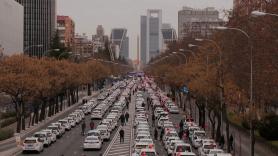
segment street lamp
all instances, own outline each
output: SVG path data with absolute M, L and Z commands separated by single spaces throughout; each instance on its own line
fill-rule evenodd
M 278 14 L 269 13 L 263 12 L 256 10 L 254 11 L 252 11 L 251 14 L 252 17 L 257 17 L 270 15 L 268 16 L 274 16 L 278 17 Z
M 250 109 L 249 113 L 251 118 L 250 127 L 250 138 L 251 142 L 250 146 L 251 152 L 251 156 L 255 155 L 254 154 L 254 144 L 253 140 L 254 136 L 253 131 L 253 118 L 251 110 L 253 110 L 253 47 L 251 41 L 251 39 L 247 32 L 246 32 L 243 30 L 238 28 L 224 27 L 215 27 L 212 29 L 221 30 L 232 30 L 240 32 L 248 39 L 248 43 L 250 50 Z M 262 15 L 264 13 L 258 13 L 257 11 L 257 14 L 261 14 Z
M 48 50 L 44 52 L 44 56 L 46 56 L 50 53 L 49 52 L 53 51 L 58 52 L 61 50 L 59 49 L 51 49 L 49 50 Z
M 63 53 L 59 54 L 58 59 L 59 61 L 61 57 L 62 56 L 67 53 L 68 54 L 70 54 L 71 56 L 72 52 L 61 52 Z M 81 55 L 79 54 L 80 55 L 75 55 L 77 56 Z

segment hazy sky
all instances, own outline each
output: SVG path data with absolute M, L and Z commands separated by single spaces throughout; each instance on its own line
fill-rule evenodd
M 146 9 L 162 9 L 163 23 L 171 23 L 173 27 L 177 30 L 178 18 L 178 10 L 181 10 L 183 6 L 187 6 L 195 8 L 215 7 L 216 9 L 220 11 L 224 9 L 231 9 L 232 7 L 233 0 L 57 0 L 58 14 L 61 15 L 67 15 L 72 17 L 76 24 L 76 33 L 86 33 L 90 37 L 95 33 L 97 25 L 101 24 L 105 29 L 105 33 L 109 35 L 112 28 L 116 28 L 123 27 L 128 29 L 128 35 L 130 38 L 130 55 L 133 59 L 136 55 L 136 36 L 140 34 L 140 15 L 146 15 Z

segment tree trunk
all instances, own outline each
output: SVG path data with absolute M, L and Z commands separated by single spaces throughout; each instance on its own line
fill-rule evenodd
M 26 117 L 25 112 L 25 105 L 23 101 L 22 103 L 22 130 L 23 130 L 27 129 L 25 127 L 25 118 L 26 120 L 25 115 Z
M 71 104 L 71 101 L 70 94 L 69 90 L 66 91 L 67 98 L 68 108 Z
M 79 88 L 77 86 L 76 93 L 76 102 L 80 101 L 79 100 Z
M 221 117 L 219 113 L 217 113 L 216 117 L 217 115 L 217 123 L 216 136 L 216 141 L 219 142 L 221 135 Z
M 42 103 L 41 113 L 39 119 L 39 121 L 43 121 L 45 119 L 46 107 L 46 100 L 43 100 Z
M 62 93 L 59 97 L 60 103 L 60 111 L 63 111 L 63 105 L 64 95 Z
M 14 101 L 15 105 L 16 115 L 17 125 L 16 132 L 19 133 L 20 133 L 21 129 L 21 110 L 19 110 L 21 107 L 19 101 Z
M 251 156 L 254 156 L 254 151 L 255 143 L 255 139 L 254 130 L 255 132 L 254 124 L 253 120 L 251 120 L 250 125 L 250 134 L 251 132 L 250 136 L 251 144 L 250 143 L 251 151 Z
M 215 120 L 215 116 L 212 110 L 209 110 L 208 113 L 208 117 L 210 121 L 212 127 L 210 128 L 212 128 L 211 131 L 211 135 L 212 139 L 215 139 L 215 127 L 216 121 Z
M 59 111 L 59 96 L 56 96 L 55 99 L 55 113 L 56 115 Z
M 90 96 L 92 95 L 91 88 L 91 84 L 87 84 L 87 95 Z

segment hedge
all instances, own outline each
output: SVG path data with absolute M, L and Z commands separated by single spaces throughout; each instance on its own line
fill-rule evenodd
M 1 120 L 0 126 L 1 128 L 4 127 L 8 126 L 16 122 L 16 117 L 13 117 L 6 119 L 2 121 Z
M 5 140 L 14 136 L 14 131 L 11 129 L 0 129 L 0 141 Z

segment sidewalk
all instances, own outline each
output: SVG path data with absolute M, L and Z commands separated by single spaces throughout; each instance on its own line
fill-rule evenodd
M 30 127 L 20 133 L 21 138 L 23 139 L 42 128 L 44 126 L 49 124 L 53 121 L 59 119 L 61 116 L 74 110 L 81 104 L 82 104 L 82 99 L 85 98 L 91 98 L 97 95 L 100 92 L 95 92 L 90 96 L 81 96 L 78 102 L 78 103 L 66 108 L 65 110 L 58 113 L 51 117 L 50 117 L 36 125 Z M 16 146 L 15 137 L 13 137 L 11 138 L 0 142 L 0 156 L 7 156 L 14 155 L 22 150 L 21 149 L 21 148 Z
M 127 110 L 130 115 L 128 122 L 122 128 L 124 131 L 124 142 L 122 143 L 120 143 L 120 137 L 119 132 L 121 128 L 121 125 L 118 129 L 113 139 L 108 147 L 104 153 L 103 156 L 131 156 L 132 154 L 132 145 L 134 144 L 133 137 L 134 136 L 133 129 L 133 123 L 135 111 L 135 107 L 134 96 L 132 96 L 132 101 L 129 106 L 129 109 Z

